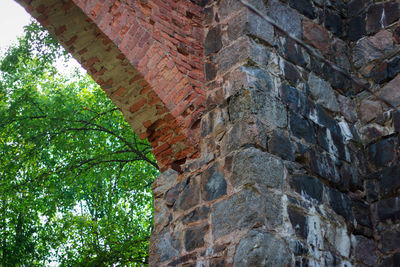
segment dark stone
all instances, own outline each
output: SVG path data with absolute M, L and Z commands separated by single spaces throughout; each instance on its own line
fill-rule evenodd
M 316 178 L 304 175 L 300 175 L 302 176 L 294 176 L 290 179 L 290 183 L 291 187 L 295 189 L 296 192 L 300 194 L 304 197 L 308 199 L 313 199 L 317 201 L 318 203 L 322 203 L 323 191 L 323 186 L 321 182 L 317 179 Z
M 313 121 L 316 123 L 329 129 L 331 132 L 332 133 L 336 135 L 341 136 L 341 131 L 340 127 L 336 121 L 325 111 L 323 107 L 317 104 L 316 106 L 315 104 L 315 110 L 312 111 L 312 113 L 316 114 L 316 121 Z
M 214 27 L 209 30 L 205 39 L 204 47 L 205 51 L 205 54 L 208 55 L 212 53 L 218 52 L 222 47 L 221 33 L 221 29 L 219 25 L 215 27 Z
M 389 25 L 398 20 L 400 16 L 400 3 L 399 5 L 398 1 L 390 1 L 392 2 L 387 2 L 384 4 L 385 18 L 385 26 Z
M 293 8 L 297 10 L 302 14 L 311 19 L 312 19 L 316 18 L 316 15 L 315 10 L 312 4 L 312 0 L 289 0 L 289 5 Z
M 376 208 L 378 215 L 378 217 L 380 221 L 391 220 L 394 222 L 398 220 L 400 220 L 400 197 L 395 197 L 393 198 L 392 198 L 380 201 L 376 204 Z
M 184 188 L 185 187 L 185 183 L 180 183 L 178 184 L 169 190 L 168 191 L 165 195 L 165 197 L 164 197 L 166 205 L 172 207 L 176 201 L 180 193 Z
M 159 255 L 159 262 L 162 262 L 170 259 L 178 255 L 181 251 L 180 239 L 172 235 L 169 231 L 165 230 L 156 238 L 155 244 L 156 254 L 157 255 Z
M 279 238 L 270 233 L 255 230 L 251 230 L 246 236 L 242 238 L 236 250 L 234 258 L 234 267 L 251 266 L 263 267 L 272 266 L 290 266 L 291 257 L 287 248 L 284 242 Z
M 196 260 L 197 256 L 196 257 L 197 253 L 194 252 L 194 253 L 187 254 L 181 257 L 180 257 L 173 261 L 168 264 L 168 266 L 177 266 L 181 265 L 181 264 L 191 260 Z
M 345 194 L 332 188 L 328 188 L 328 195 L 329 203 L 333 210 L 338 214 L 344 217 L 347 221 L 351 222 L 353 220 L 353 216 L 350 202 L 350 198 Z
M 381 267 L 399 267 L 400 265 L 400 253 L 398 252 L 382 260 Z
M 351 0 L 348 4 L 348 15 L 349 17 L 353 17 L 359 14 L 365 7 L 368 2 L 369 4 L 369 0 Z
M 175 202 L 174 209 L 187 210 L 198 204 L 200 199 L 199 196 L 199 187 L 196 182 L 195 179 L 188 179 L 187 183 L 185 187 L 179 196 L 178 200 Z
M 304 116 L 307 116 L 310 112 L 312 103 L 311 102 L 303 92 L 301 92 L 295 88 L 287 85 L 283 85 L 281 88 L 281 96 L 283 103 L 287 104 L 290 110 L 291 110 L 295 113 L 299 113 Z
M 384 139 L 376 143 L 369 146 L 368 149 L 368 158 L 371 163 L 377 168 L 380 168 L 386 166 L 391 162 L 394 160 L 396 153 L 396 144 L 394 138 L 390 138 L 388 139 Z
M 284 61 L 284 65 L 283 70 L 285 77 L 294 87 L 301 78 L 300 74 L 294 65 L 286 61 Z
M 372 33 L 376 32 L 380 29 L 385 26 L 383 21 L 381 21 L 382 15 L 383 17 L 384 8 L 383 4 L 379 3 L 377 3 L 370 6 L 367 12 L 367 31 L 368 33 Z
M 387 62 L 387 66 L 388 78 L 391 79 L 395 77 L 400 71 L 400 56 L 398 56 L 394 58 Z
M 349 29 L 348 30 L 348 39 L 351 41 L 356 41 L 366 35 L 366 21 L 365 14 L 362 14 L 362 15 L 351 18 L 348 24 Z
M 294 152 L 294 148 L 289 138 L 284 135 L 281 131 L 277 130 L 275 130 L 272 135 L 269 141 L 268 142 L 268 150 L 273 154 L 277 155 L 283 159 L 285 160 L 294 161 L 295 157 Z
M 216 68 L 215 64 L 208 62 L 205 65 L 205 69 L 206 79 L 209 81 L 213 80 L 216 76 L 217 71 Z
M 202 247 L 204 244 L 204 237 L 207 233 L 209 228 L 209 225 L 201 225 L 203 226 L 198 226 L 187 229 L 185 233 L 185 247 L 186 251 L 191 251 L 195 249 L 195 248 Z
M 306 63 L 301 47 L 293 40 L 289 38 L 286 38 L 284 42 L 283 52 L 286 59 L 296 65 L 303 66 L 303 68 L 306 64 Z
M 379 185 L 378 181 L 372 180 L 367 180 L 365 186 L 366 187 L 367 199 L 368 201 L 373 202 L 377 201 L 380 195 L 380 192 Z
M 202 194 L 204 200 L 209 201 L 214 200 L 226 194 L 227 190 L 227 184 L 223 174 L 218 170 L 218 166 L 215 162 L 210 168 L 203 172 L 201 176 Z
M 289 112 L 289 128 L 291 133 L 295 136 L 299 138 L 303 138 L 306 141 L 310 143 L 315 143 L 315 131 L 312 123 L 308 120 L 297 114 L 293 112 Z
M 210 263 L 210 267 L 223 267 L 227 266 L 227 260 L 223 258 L 213 258 L 215 259 L 211 259 Z
M 400 133 L 400 111 L 395 111 L 394 113 L 393 111 L 392 117 L 393 121 L 394 129 L 396 132 Z
M 289 218 L 296 235 L 302 238 L 307 239 L 308 233 L 308 227 L 307 220 L 303 213 L 303 212 L 290 206 L 288 208 L 288 212 Z
M 325 13 L 325 20 L 324 25 L 325 23 L 326 28 L 334 33 L 339 37 L 343 37 L 343 19 L 337 14 L 333 12 L 327 11 Z
M 369 239 L 361 235 L 357 235 L 354 237 L 355 243 L 355 251 L 354 255 L 357 260 L 369 266 L 377 266 L 377 262 L 376 247 L 374 241 L 374 240 Z
M 210 210 L 210 208 L 206 206 L 202 206 L 199 208 L 197 208 L 184 217 L 182 221 L 184 222 L 182 223 L 189 223 L 204 219 L 208 217 Z
M 323 127 L 319 127 L 317 133 L 318 131 L 318 144 L 326 151 L 338 157 L 343 160 L 346 160 L 345 146 L 343 142 L 342 136 L 340 136 L 330 132 L 327 128 Z
M 400 188 L 400 165 L 394 165 L 392 166 L 387 168 L 382 172 L 380 182 L 381 186 L 381 190 L 382 196 L 384 196 L 396 193 Z
M 400 231 L 399 231 L 393 230 L 395 231 L 388 231 L 382 234 L 381 240 L 381 244 L 382 246 L 381 251 L 386 254 L 387 253 L 396 249 L 399 249 L 400 239 Z
M 341 180 L 339 172 L 336 166 L 331 157 L 331 156 L 321 153 L 313 149 L 309 151 L 310 155 L 310 167 L 313 174 L 318 175 L 327 180 L 333 183 L 338 184 L 342 181 Z
M 352 210 L 354 217 L 357 222 L 357 224 L 360 224 L 367 227 L 372 228 L 371 214 L 370 209 L 370 205 L 368 205 L 361 201 L 357 200 L 353 200 L 352 203 Z
M 384 61 L 379 65 L 375 66 L 372 73 L 372 77 L 375 83 L 382 83 L 387 80 L 388 76 L 388 65 L 386 61 Z M 399 67 L 399 70 L 400 72 L 400 68 Z M 400 67 L 400 63 L 399 66 Z
M 274 0 L 269 1 L 268 15 L 279 25 L 287 32 L 301 39 L 302 33 L 301 18 L 299 14 L 294 10 L 278 1 Z M 259 2 L 258 0 L 253 2 Z

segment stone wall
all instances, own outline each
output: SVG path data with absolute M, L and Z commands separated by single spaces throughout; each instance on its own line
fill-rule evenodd
M 400 94 L 400 5 L 399 1 L 343 0 L 116 0 L 66 1 L 18 0 L 51 31 L 82 64 L 122 110 L 133 128 L 151 141 L 163 172 L 153 185 L 155 226 L 151 240 L 151 266 L 399 266 L 400 258 Z
M 154 186 L 155 200 L 155 228 L 152 243 L 152 262 L 154 266 L 395 266 L 399 264 L 400 241 L 399 221 L 400 217 L 399 114 L 394 108 L 400 104 L 399 64 L 397 22 L 400 16 L 398 3 L 366 1 L 250 1 L 248 6 L 237 0 L 205 1 L 205 65 L 207 96 L 207 110 L 202 119 L 200 145 L 202 157 L 187 164 L 184 173 L 180 174 L 170 171 L 162 175 Z M 254 10 L 275 21 L 276 25 L 270 24 Z

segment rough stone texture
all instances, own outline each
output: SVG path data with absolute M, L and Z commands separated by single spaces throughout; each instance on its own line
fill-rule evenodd
M 234 267 L 247 266 L 288 266 L 290 263 L 290 257 L 284 241 L 276 237 L 271 233 L 252 230 L 240 242 L 237 248 L 234 258 Z
M 150 266 L 396 266 L 400 256 L 399 170 L 400 114 L 392 106 L 400 106 L 399 1 L 342 0 L 334 1 L 312 0 L 248 0 L 260 12 L 271 17 L 280 27 L 271 26 L 239 0 L 109 0 L 101 1 L 67 0 L 63 1 L 19 0 L 76 57 L 122 111 L 126 119 L 141 138 L 149 138 L 163 174 L 154 183 L 154 226 L 150 249 Z

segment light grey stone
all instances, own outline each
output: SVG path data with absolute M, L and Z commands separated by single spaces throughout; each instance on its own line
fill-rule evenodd
M 175 185 L 176 182 L 178 178 L 178 173 L 171 169 L 169 169 L 163 173 L 159 175 L 155 182 L 153 184 L 153 192 L 154 196 L 158 196 L 165 193 L 166 192 Z
M 234 267 L 251 266 L 263 267 L 264 266 L 289 266 L 291 257 L 285 244 L 280 238 L 275 236 L 271 233 L 254 230 L 252 230 L 241 240 L 237 248 L 234 258 Z
M 172 234 L 168 231 L 163 231 L 157 239 L 156 244 L 156 254 L 161 256 L 159 256 L 159 261 L 162 262 L 171 259 L 179 254 L 181 250 L 181 247 L 180 240 L 171 235 Z
M 330 110 L 335 112 L 339 111 L 339 105 L 334 92 L 332 88 L 329 83 L 322 79 L 318 77 L 313 73 L 310 73 L 308 81 L 310 92 L 313 97 L 316 101 L 318 103 Z
M 275 188 L 281 188 L 284 181 L 284 167 L 282 162 L 277 158 L 267 153 L 261 151 L 255 148 L 248 148 L 235 155 L 233 161 L 233 169 L 231 179 L 231 184 L 235 187 L 247 184 L 257 184 L 263 186 Z

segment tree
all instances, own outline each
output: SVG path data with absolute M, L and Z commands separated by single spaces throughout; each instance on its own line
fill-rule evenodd
M 121 113 L 90 77 L 76 72 L 68 77 L 57 73 L 55 62 L 68 58 L 67 54 L 48 33 L 34 22 L 25 28 L 25 36 L 19 39 L 18 44 L 9 48 L 1 59 L 0 72 L 0 266 L 25 266 L 46 265 L 53 261 L 65 266 L 107 266 L 111 265 L 140 266 L 147 264 L 149 236 L 152 228 L 152 202 L 151 185 L 158 173 L 158 167 L 148 142 L 139 140 L 125 121 Z

